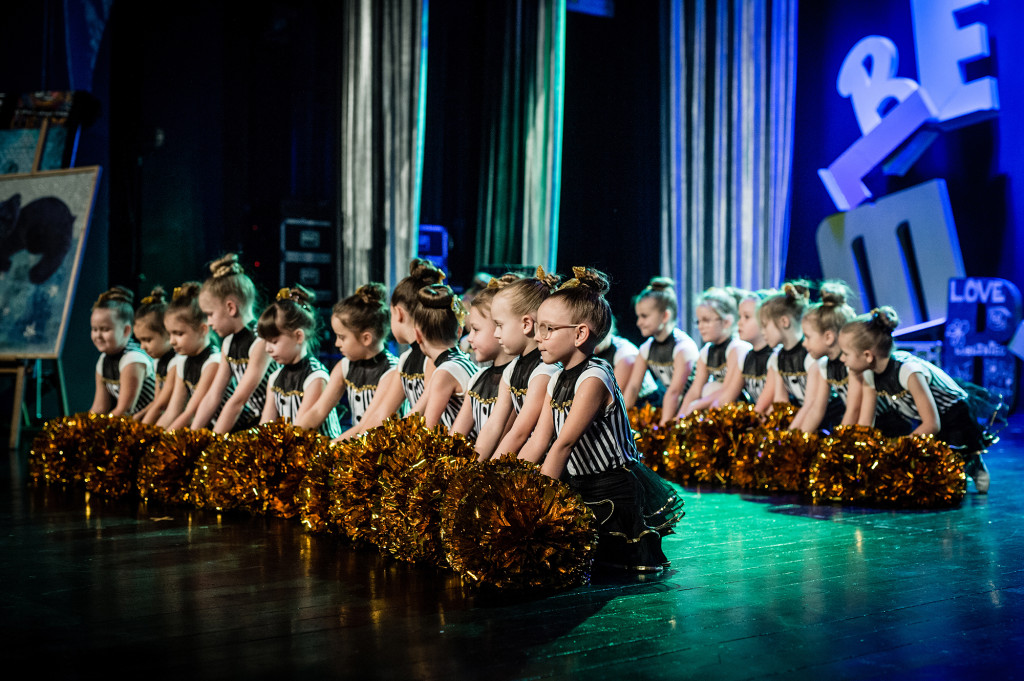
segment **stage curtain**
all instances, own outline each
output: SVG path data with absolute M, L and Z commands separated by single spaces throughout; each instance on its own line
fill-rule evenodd
M 486 56 L 489 73 L 496 74 L 488 82 L 484 104 L 484 148 L 480 175 L 476 251 L 476 267 L 522 263 L 554 270 L 557 252 L 564 86 L 565 25 L 565 0 L 516 0 L 495 5 L 488 26 L 492 47 Z
M 693 298 L 710 285 L 731 285 L 752 289 L 778 285 L 783 277 L 788 234 L 795 89 L 797 0 L 662 0 L 662 75 L 662 271 L 677 281 L 683 328 L 693 320 Z
M 422 168 L 428 11 L 428 0 L 391 0 L 382 3 L 371 0 L 346 0 L 339 41 L 342 46 L 340 112 L 338 218 L 341 236 L 338 255 L 341 263 L 339 295 L 349 296 L 357 287 L 371 281 L 383 281 L 390 289 L 408 273 L 408 263 L 417 253 Z

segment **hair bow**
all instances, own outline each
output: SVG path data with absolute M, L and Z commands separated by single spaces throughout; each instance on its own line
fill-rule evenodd
M 292 290 L 286 287 L 279 290 L 276 296 L 276 300 L 293 299 Z
M 468 312 L 461 298 L 457 295 L 453 295 L 451 305 L 451 309 L 455 315 L 460 329 L 464 326 L 465 319 L 468 313 Z
M 175 287 L 172 294 L 172 300 L 177 300 L 185 295 L 183 287 Z
M 574 278 L 571 279 L 563 283 L 559 288 L 559 290 L 573 288 L 580 285 L 580 278 L 586 274 L 586 267 L 574 266 L 573 269 Z
M 146 296 L 141 299 L 140 304 L 143 305 L 150 305 L 156 303 L 156 298 L 153 296 Z
M 492 277 L 487 284 L 487 288 L 499 289 L 503 287 L 503 282 L 501 279 Z

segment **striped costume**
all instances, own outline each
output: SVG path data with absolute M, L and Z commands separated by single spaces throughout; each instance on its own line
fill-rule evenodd
M 273 399 L 279 418 L 283 417 L 292 422 L 300 409 L 305 392 L 310 384 L 317 380 L 327 381 L 329 377 L 327 370 L 317 358 L 307 355 L 297 362 L 279 368 L 271 374 L 268 384 L 268 399 Z M 320 433 L 332 439 L 341 435 L 340 423 L 336 410 L 332 409 L 319 429 Z
M 454 377 L 459 387 L 449 400 L 441 417 L 440 421 L 446 428 L 450 428 L 455 421 L 460 410 L 472 377 L 480 369 L 469 356 L 456 346 L 441 353 L 435 360 L 435 372 L 447 372 Z
M 790 397 L 790 402 L 801 407 L 806 397 L 806 390 L 808 371 L 814 369 L 815 360 L 807 352 L 801 343 L 788 350 L 781 347 L 774 352 L 768 362 L 769 369 L 775 369 L 781 377 Z
M 425 370 L 426 356 L 422 351 L 417 343 L 413 343 L 406 351 L 402 353 L 398 361 L 398 368 L 406 398 L 411 408 L 425 392 Z
M 560 365 L 543 364 L 539 349 L 535 349 L 530 352 L 515 358 L 505 368 L 502 378 L 502 383 L 509 389 L 516 414 L 520 413 L 524 405 L 529 386 L 533 379 L 539 376 L 545 375 L 550 377 L 560 370 Z
M 465 394 L 471 403 L 474 423 L 467 437 L 475 440 L 489 417 L 497 400 L 503 372 L 508 365 L 506 364 L 479 369 L 470 382 L 470 387 Z
M 745 399 L 751 403 L 756 403 L 765 388 L 769 360 L 774 349 L 766 345 L 759 350 L 752 350 L 748 352 L 744 360 L 743 367 L 744 391 Z
M 673 375 L 675 358 L 681 353 L 692 366 L 699 357 L 699 350 L 694 340 L 684 332 L 677 328 L 663 341 L 659 341 L 652 337 L 648 338 L 639 348 L 639 353 L 644 359 L 659 388 L 663 391 L 670 385 Z
M 153 400 L 155 393 L 155 374 L 152 361 L 134 338 L 129 338 L 124 348 L 117 353 L 111 354 L 101 353 L 96 365 L 96 372 L 100 375 L 107 393 L 111 395 L 116 406 L 120 393 L 120 376 L 122 371 L 132 364 L 140 364 L 144 366 L 145 372 L 140 391 L 134 405 L 131 405 L 125 413 L 129 415 L 133 414 L 145 407 Z
M 249 364 L 257 337 L 251 325 L 246 327 L 224 338 L 223 345 L 223 355 L 229 364 L 232 380 L 228 390 L 225 394 L 225 401 L 232 391 L 241 381 Z M 267 384 L 270 375 L 276 366 L 271 360 L 258 386 L 246 402 L 235 426 L 235 430 L 242 430 L 257 424 L 263 409 L 266 399 Z
M 392 353 L 384 350 L 373 357 L 362 360 L 351 361 L 346 357 L 342 357 L 342 370 L 346 385 L 346 392 L 353 424 L 359 423 L 373 399 L 379 384 L 385 375 L 395 370 L 398 360 Z

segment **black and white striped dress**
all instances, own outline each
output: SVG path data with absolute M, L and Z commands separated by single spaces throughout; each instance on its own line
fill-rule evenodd
M 249 365 L 257 337 L 252 327 L 247 326 L 239 331 L 226 337 L 223 342 L 223 354 L 229 364 L 232 378 L 231 390 L 235 389 L 241 381 Z M 236 424 L 236 428 L 243 429 L 258 422 L 266 400 L 268 379 L 270 375 L 277 366 L 272 360 L 268 365 L 260 382 L 245 404 Z M 230 391 L 226 391 L 224 401 L 230 396 Z
M 375 356 L 368 359 L 352 361 L 346 357 L 342 357 L 342 370 L 346 385 L 346 391 L 353 424 L 359 423 L 373 399 L 379 384 L 383 377 L 392 371 L 396 370 L 398 359 L 390 352 L 384 350 Z
M 610 404 L 601 411 L 573 447 L 567 463 L 567 469 L 570 475 L 593 475 L 640 459 L 620 390 L 616 384 L 613 370 L 607 362 L 592 357 L 569 370 L 559 370 L 548 384 L 548 393 L 554 421 L 555 438 L 561 432 L 570 411 L 575 394 L 581 384 L 589 378 L 598 378 L 613 398 Z
M 128 410 L 126 414 L 131 415 L 145 407 L 153 400 L 155 393 L 155 373 L 152 360 L 143 350 L 134 338 L 129 337 L 125 347 L 117 353 L 111 354 L 101 353 L 96 365 L 96 372 L 101 376 L 105 389 L 113 398 L 116 405 L 120 392 L 120 376 L 122 371 L 132 364 L 142 364 L 145 368 L 145 373 L 140 391 L 135 403 Z
M 435 375 L 439 372 L 446 372 L 454 377 L 459 387 L 457 391 L 452 394 L 439 421 L 447 428 L 450 428 L 455 421 L 463 403 L 471 378 L 480 369 L 469 356 L 456 346 L 441 353 L 435 360 Z
M 398 368 L 406 398 L 411 408 L 425 392 L 425 370 L 426 356 L 422 351 L 417 343 L 413 343 L 406 351 L 402 353 L 398 361 Z
M 884 371 L 877 374 L 869 370 L 864 372 L 865 385 L 877 392 L 876 424 L 887 436 L 903 435 L 917 427 L 921 419 L 918 408 L 908 387 L 910 378 L 915 373 L 921 373 L 926 385 L 932 394 L 939 415 L 940 429 L 937 438 L 952 445 L 965 448 L 969 452 L 979 451 L 984 448 L 982 429 L 971 415 L 967 392 L 940 368 L 905 351 L 894 351 Z
M 272 373 L 268 383 L 268 399 L 273 399 L 279 418 L 284 417 L 290 422 L 294 420 L 300 409 L 305 392 L 310 384 L 318 380 L 326 382 L 330 377 L 323 364 L 315 357 L 308 355 L 295 363 L 283 366 Z M 336 410 L 332 409 L 319 429 L 320 433 L 332 439 L 341 435 L 340 423 Z
M 756 403 L 765 388 L 769 360 L 774 349 L 766 345 L 759 350 L 750 350 L 744 359 L 743 368 L 744 389 L 745 399 L 751 403 Z
M 699 358 L 704 362 L 708 372 L 708 383 L 719 384 L 710 388 L 706 385 L 703 390 L 705 394 L 719 388 L 724 381 L 727 373 L 729 355 L 733 352 L 739 352 L 738 360 L 741 365 L 751 348 L 750 344 L 735 337 L 718 344 L 706 343 L 700 350 Z
M 155 366 L 155 373 L 156 387 L 161 388 L 166 382 L 171 363 L 176 354 L 172 348 L 157 360 Z
M 806 390 L 808 371 L 813 370 L 816 360 L 808 354 L 806 349 L 801 344 L 797 344 L 791 349 L 787 350 L 781 347 L 774 352 L 768 362 L 769 369 L 777 370 L 785 385 L 790 398 L 790 402 L 797 406 L 802 406 L 806 396 Z
M 694 340 L 682 330 L 675 328 L 665 340 L 659 341 L 652 337 L 648 338 L 639 348 L 639 354 L 644 358 L 651 373 L 662 390 L 667 389 L 671 382 L 674 370 L 674 360 L 681 353 L 692 366 L 699 357 L 699 350 Z
M 203 369 L 212 364 L 218 364 L 221 360 L 221 355 L 218 349 L 212 345 L 207 345 L 206 349 L 195 355 L 185 357 L 181 366 L 181 378 L 183 379 L 189 398 L 193 395 L 201 377 Z
M 490 415 L 497 400 L 503 373 L 508 364 L 480 368 L 470 381 L 470 387 L 466 393 L 467 397 L 471 402 L 474 423 L 467 437 L 474 440 L 479 434 Z
M 562 367 L 558 364 L 546 364 L 542 361 L 539 349 L 535 349 L 530 352 L 515 358 L 505 368 L 502 378 L 502 383 L 510 392 L 516 414 L 520 413 L 524 405 L 529 386 L 533 379 L 542 375 L 552 376 Z

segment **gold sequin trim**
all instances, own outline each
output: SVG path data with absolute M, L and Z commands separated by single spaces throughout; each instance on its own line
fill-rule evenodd
M 284 397 L 299 396 L 304 395 L 304 391 L 302 390 L 285 391 L 275 385 L 272 388 L 273 391 Z
M 803 377 L 807 376 L 807 371 L 801 372 L 786 372 L 778 371 L 779 374 L 784 377 Z
M 839 380 L 827 379 L 827 383 L 832 386 L 840 386 L 847 385 L 848 381 L 848 377 Z
M 648 366 L 661 367 L 670 367 L 674 366 L 674 362 L 657 362 L 649 360 L 647 362 Z
M 522 397 L 526 395 L 529 389 L 519 389 L 509 385 L 509 389 L 512 394 L 519 397 Z
M 408 374 L 404 372 L 400 372 L 400 376 L 404 379 L 409 381 L 422 380 L 426 377 L 424 373 L 412 374 Z
M 474 391 L 470 390 L 466 392 L 470 397 L 479 403 L 484 404 L 492 404 L 497 401 L 497 397 L 488 398 L 484 398 L 480 395 Z
M 757 375 L 746 374 L 742 374 L 744 379 L 757 380 L 763 380 L 767 378 L 767 374 Z
M 249 358 L 239 358 L 227 357 L 228 361 L 232 364 L 238 365 L 245 364 L 249 364 Z
M 102 379 L 105 384 L 112 385 L 119 385 L 120 381 L 117 379 L 112 379 L 104 377 L 102 377 Z
M 909 394 L 909 390 L 904 390 L 897 393 L 892 394 L 878 390 L 877 395 L 880 397 L 886 397 L 894 400 L 898 400 L 903 399 Z
M 374 390 L 377 388 L 377 384 L 366 384 L 368 385 L 356 386 L 350 386 L 353 391 L 358 392 L 364 392 L 370 390 Z
M 569 400 L 560 403 L 556 402 L 552 399 L 549 403 L 552 408 L 562 412 L 568 411 L 572 404 L 574 400 Z

